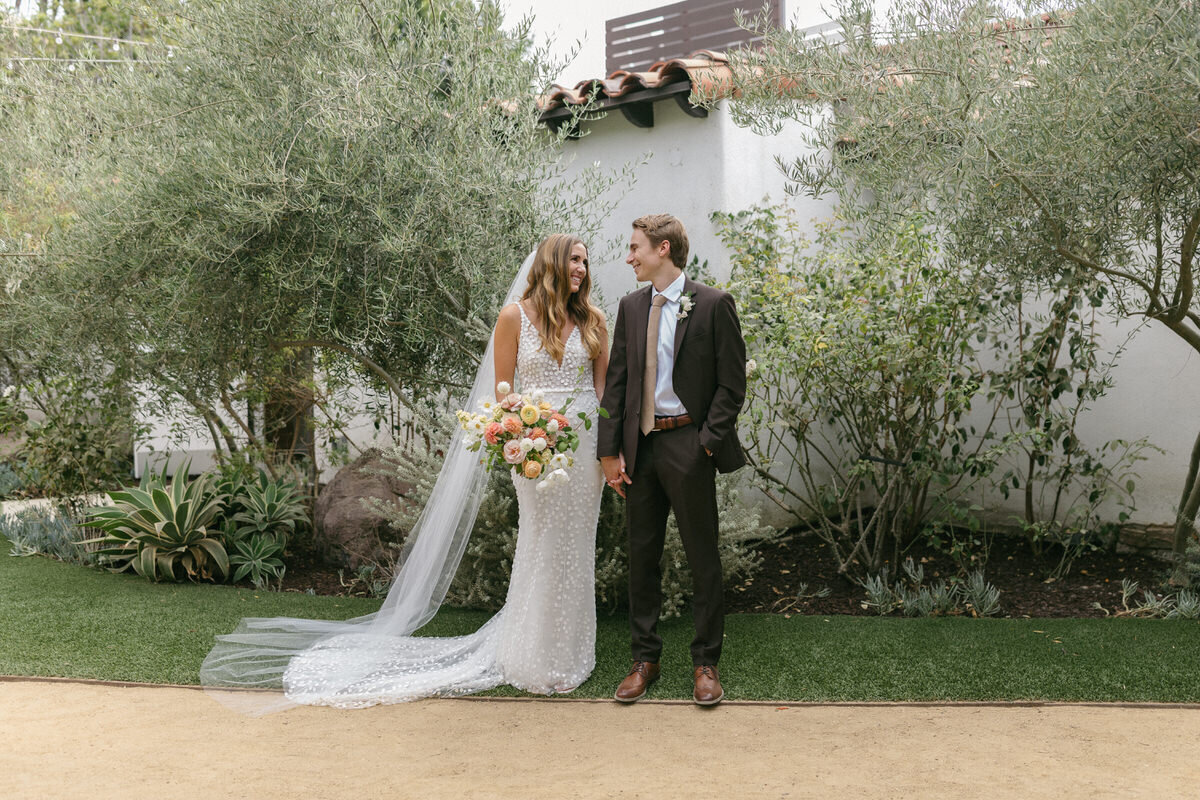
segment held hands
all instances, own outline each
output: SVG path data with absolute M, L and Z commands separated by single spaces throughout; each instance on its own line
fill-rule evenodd
M 602 457 L 600 461 L 604 472 L 607 485 L 619 494 L 622 498 L 626 498 L 625 485 L 633 483 L 626 472 L 626 464 L 623 452 L 617 456 Z

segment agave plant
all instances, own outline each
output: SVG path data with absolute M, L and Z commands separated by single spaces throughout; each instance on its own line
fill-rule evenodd
M 247 482 L 242 485 L 238 503 L 242 509 L 231 517 L 237 524 L 237 538 L 268 534 L 280 537 L 281 547 L 287 536 L 295 532 L 296 523 L 306 519 L 302 502 L 292 483 L 271 481 L 262 473 L 258 482 Z
M 163 580 L 224 578 L 229 572 L 229 560 L 223 544 L 210 528 L 221 510 L 224 496 L 213 491 L 211 476 L 204 475 L 189 483 L 187 476 L 187 465 L 182 465 L 167 486 L 164 474 L 147 474 L 140 487 L 108 492 L 114 505 L 90 509 L 85 525 L 103 530 L 106 535 L 88 541 L 102 543 L 98 556 L 116 572 L 131 568 L 140 575 L 155 581 Z
M 282 580 L 286 568 L 280 557 L 283 553 L 285 544 L 282 538 L 268 533 L 263 534 L 252 534 L 237 541 L 234 546 L 234 551 L 230 556 L 230 563 L 236 569 L 231 580 L 236 583 L 248 576 L 256 588 L 265 587 L 270 579 Z

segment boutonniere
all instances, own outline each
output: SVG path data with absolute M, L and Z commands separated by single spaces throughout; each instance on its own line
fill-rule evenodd
M 687 317 L 694 306 L 691 294 L 682 294 L 679 301 L 680 305 L 680 309 L 677 313 L 677 320 L 682 320 Z

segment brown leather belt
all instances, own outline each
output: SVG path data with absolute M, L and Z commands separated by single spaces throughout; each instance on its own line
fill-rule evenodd
M 671 430 L 694 423 L 689 414 L 675 416 L 656 416 L 654 422 L 654 426 L 653 430 Z

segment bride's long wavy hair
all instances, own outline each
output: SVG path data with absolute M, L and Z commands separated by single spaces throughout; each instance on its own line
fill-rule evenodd
M 562 361 L 564 350 L 562 332 L 570 320 L 579 328 L 581 339 L 590 358 L 594 359 L 600 354 L 604 343 L 603 318 L 600 310 L 590 302 L 590 268 L 576 293 L 570 291 L 570 255 L 575 244 L 584 244 L 580 238 L 569 234 L 552 234 L 540 243 L 536 252 L 522 300 L 529 300 L 533 308 L 533 318 L 541 333 L 543 349 L 556 361 Z

